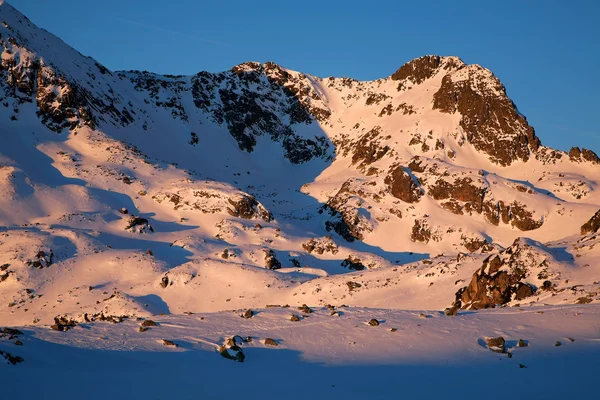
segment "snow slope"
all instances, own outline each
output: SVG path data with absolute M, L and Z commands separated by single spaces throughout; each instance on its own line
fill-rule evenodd
M 318 78 L 268 63 L 247 62 L 222 73 L 201 72 L 193 76 L 165 76 L 139 71 L 111 71 L 35 25 L 4 1 L 0 6 L 0 326 L 14 326 L 25 332 L 22 348 L 0 340 L 0 350 L 22 355 L 26 362 L 7 367 L 14 394 L 24 394 L 20 367 L 38 373 L 67 356 L 83 379 L 100 365 L 143 363 L 139 374 L 154 374 L 149 365 L 156 361 L 193 366 L 197 357 L 207 365 L 206 382 L 242 366 L 213 355 L 227 334 L 274 336 L 285 345 L 272 351 L 251 343 L 247 361 L 290 368 L 313 377 L 295 394 L 321 396 L 342 385 L 343 395 L 390 394 L 390 388 L 373 389 L 379 374 L 409 373 L 416 394 L 428 381 L 418 371 L 460 378 L 449 366 L 468 370 L 479 364 L 513 379 L 528 370 L 493 364 L 500 360 L 477 342 L 485 335 L 505 335 L 513 341 L 518 333 L 545 344 L 568 334 L 586 339 L 560 349 L 532 348 L 525 360 L 540 368 L 532 376 L 561 368 L 569 382 L 575 378 L 565 370 L 597 350 L 596 304 L 600 299 L 597 226 L 582 233 L 581 228 L 600 209 L 600 160 L 592 150 L 574 148 L 568 153 L 546 148 L 507 96 L 505 88 L 489 70 L 453 57 L 426 56 L 412 61 L 387 78 L 366 82 L 345 78 Z M 338 383 L 349 371 L 366 374 L 363 387 L 325 381 L 320 368 L 326 368 Z M 284 319 L 303 303 L 321 310 L 296 323 Z M 422 312 L 430 316 L 431 329 L 403 331 Z M 154 318 L 165 322 L 147 332 L 136 332 L 136 318 Z M 65 333 L 49 329 L 59 320 L 80 324 Z M 171 338 L 181 345 L 171 356 L 157 340 Z M 268 387 L 273 397 L 293 384 L 288 378 Z M 117 375 L 102 368 L 126 395 L 130 389 Z M 187 396 L 185 391 L 164 386 L 149 394 L 172 393 Z M 261 310 L 250 320 L 240 319 L 237 313 L 247 309 Z M 228 397 L 218 386 L 205 392 L 212 397 Z M 387 321 L 378 327 L 362 326 L 372 317 Z M 324 309 L 328 305 L 343 306 L 337 318 Z M 515 385 L 526 394 L 533 390 L 526 380 Z M 456 320 L 441 313 L 445 308 L 460 312 Z M 361 348 L 347 347 L 346 337 L 354 338 Z M 552 324 L 568 326 L 568 332 L 553 331 Z M 448 396 L 455 398 L 464 387 L 455 387 Z M 398 331 L 390 334 L 387 323 L 397 325 Z M 587 394 L 589 380 L 577 389 Z M 506 324 L 524 326 L 515 331 Z M 162 330 L 170 337 L 154 336 Z M 472 311 L 497 306 L 496 310 Z

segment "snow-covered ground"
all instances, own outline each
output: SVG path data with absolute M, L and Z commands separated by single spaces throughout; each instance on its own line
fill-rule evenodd
M 244 63 L 220 74 L 201 72 L 193 76 L 163 76 L 140 71 L 113 72 L 36 26 L 7 3 L 0 1 L 0 327 L 22 331 L 0 334 L 0 362 L 0 370 L 2 392 L 16 397 L 219 398 L 442 397 L 593 398 L 594 360 L 600 350 L 600 213 L 600 159 L 591 151 L 575 148 L 569 154 L 543 147 L 490 70 L 450 57 L 425 56 L 408 63 L 390 77 L 369 82 L 310 76 L 269 63 Z M 243 364 L 221 357 L 218 350 L 235 334 L 245 357 Z M 507 352 L 500 354 L 487 349 L 486 338 L 500 336 L 506 340 Z M 140 332 L 144 318 L 159 324 Z M 249 309 L 254 310 L 252 318 L 239 317 Z M 520 338 L 529 346 L 516 347 Z
M 6 398 L 62 398 L 66 396 L 84 396 L 89 399 L 120 398 L 219 398 L 288 398 L 292 399 L 365 398 L 383 399 L 392 397 L 445 398 L 485 397 L 489 399 L 518 398 L 588 398 L 596 392 L 597 358 L 600 354 L 600 308 L 589 306 L 531 307 L 460 313 L 455 317 L 446 317 L 435 311 L 404 311 L 347 307 L 338 308 L 340 316 L 331 316 L 329 309 L 317 308 L 300 321 L 289 321 L 289 315 L 303 313 L 294 309 L 259 309 L 251 319 L 241 318 L 238 312 L 203 313 L 190 315 L 168 315 L 152 317 L 157 325 L 144 332 L 137 331 L 141 322 L 132 320 L 115 325 L 105 323 L 83 324 L 63 333 L 39 327 L 23 327 L 22 348 L 0 340 L 0 349 L 18 352 L 26 361 L 15 366 L 2 366 L 3 393 Z M 221 357 L 216 348 L 234 334 L 253 340 L 241 346 L 246 357 L 243 364 Z M 505 337 L 508 354 L 497 354 L 486 347 L 485 338 Z M 373 318 L 380 320 L 380 326 L 370 326 L 366 323 Z M 278 346 L 264 345 L 266 338 L 273 338 Z M 177 347 L 163 345 L 163 338 L 172 341 Z M 528 347 L 517 347 L 520 338 Z

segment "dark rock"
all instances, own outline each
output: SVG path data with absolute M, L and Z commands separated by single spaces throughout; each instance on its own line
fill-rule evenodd
M 20 330 L 12 328 L 4 327 L 1 332 L 8 335 L 21 335 L 23 334 Z
M 451 308 L 447 308 L 444 310 L 444 314 L 447 316 L 456 316 L 458 311 L 458 307 L 449 307 Z
M 265 264 L 267 269 L 272 270 L 276 270 L 281 268 L 282 267 L 281 263 L 276 257 L 276 256 L 275 252 L 271 249 L 264 249 L 265 257 Z
M 506 249 L 498 255 L 491 255 L 484 260 L 482 267 L 475 272 L 469 285 L 457 291 L 455 298 L 455 306 L 465 309 L 479 309 L 492 307 L 505 304 L 511 301 L 514 293 L 515 299 L 520 300 L 532 296 L 535 292 L 535 287 L 521 281 L 526 277 L 527 271 L 522 264 L 519 257 L 527 249 L 527 245 L 516 240 L 514 245 Z M 509 255 L 508 259 L 503 260 L 502 255 Z
M 77 325 L 77 322 L 74 320 L 65 316 L 56 316 L 58 317 L 54 317 L 54 320 L 55 324 L 51 325 L 51 329 L 58 331 L 67 331 Z
M 264 341 L 265 346 L 266 345 L 273 346 L 278 346 L 278 344 L 274 339 L 270 338 L 266 338 Z
M 248 319 L 253 317 L 254 313 L 251 309 L 249 309 L 245 311 L 242 316 L 243 318 Z
M 600 228 L 600 210 L 599 210 L 588 221 L 581 226 L 581 235 L 583 235 L 591 233 L 597 233 Z
M 239 362 L 243 362 L 245 359 L 245 355 L 240 347 L 236 345 L 228 347 L 227 346 L 223 346 L 219 347 L 219 352 L 221 356 L 228 359 Z
M 439 90 L 434 95 L 433 108 L 446 113 L 460 113 L 461 117 L 460 124 L 466 135 L 469 142 L 474 148 L 487 154 L 492 162 L 505 166 L 509 165 L 518 160 L 527 161 L 531 155 L 536 153 L 541 144 L 533 129 L 519 112 L 514 104 L 506 95 L 505 88 L 497 78 L 489 71 L 477 66 L 466 67 L 467 79 L 453 80 L 451 74 L 447 74 L 442 80 L 442 84 Z
M 267 222 L 271 221 L 273 217 L 270 211 L 264 208 L 254 197 L 246 194 L 240 196 L 237 200 L 228 199 L 229 204 L 233 207 L 228 208 L 227 210 L 230 215 L 246 219 L 260 218 Z
M 563 344 L 559 341 L 556 341 L 555 345 L 553 346 L 558 347 L 562 345 Z
M 349 255 L 346 259 L 341 262 L 341 266 L 348 269 L 357 270 L 357 271 L 366 269 L 366 266 L 362 263 L 360 259 L 355 256 Z
M 600 159 L 596 153 L 591 150 L 585 148 L 581 149 L 578 147 L 572 147 L 569 152 L 569 160 L 577 162 L 582 162 L 586 161 L 595 164 L 600 164 Z
M 162 277 L 161 280 L 160 286 L 163 288 L 166 288 L 168 286 L 169 282 L 169 279 L 166 275 Z
M 486 338 L 486 343 L 488 348 L 493 351 L 499 353 L 505 353 L 505 339 L 502 337 L 497 337 L 495 338 Z
M 298 307 L 298 310 L 304 312 L 302 313 L 308 314 L 312 313 L 312 309 L 305 304 L 301 305 L 303 306 Z
M 390 170 L 389 174 L 384 181 L 387 186 L 388 184 L 388 189 L 394 197 L 408 203 L 414 203 L 419 201 L 423 194 L 423 190 L 418 183 L 403 166 L 395 166 Z
M 333 254 L 337 254 L 339 250 L 337 245 L 330 236 L 326 236 L 321 238 L 314 238 L 302 244 L 302 247 L 309 253 L 315 252 L 321 255 L 327 252 Z
M 0 350 L 0 356 L 2 356 L 7 362 L 8 363 L 12 365 L 15 365 L 24 361 L 23 357 L 13 355 L 10 353 Z
M 519 339 L 517 343 L 517 347 L 527 347 L 528 345 L 524 340 L 520 339 Z
M 141 326 L 146 327 L 153 327 L 158 326 L 158 324 L 152 320 L 146 319 L 148 320 L 144 320 L 141 324 Z
M 163 339 L 162 341 L 163 345 L 168 346 L 178 347 L 178 345 L 172 341 L 170 340 Z
M 575 304 L 588 304 L 592 302 L 592 299 L 588 297 L 581 297 L 576 300 Z
M 137 216 L 132 215 L 129 218 L 125 227 L 125 230 L 130 230 L 135 232 L 144 233 L 148 231 L 150 232 L 154 232 L 154 230 L 147 219 Z
M 290 321 L 294 321 L 295 322 L 300 321 L 300 317 L 294 314 L 292 316 L 291 314 Z
M 360 283 L 352 281 L 345 282 L 348 287 L 350 292 L 351 291 L 358 288 L 362 287 L 362 285 Z
M 380 322 L 376 319 L 372 319 L 368 321 L 368 325 L 371 326 L 379 326 L 380 324 Z
M 441 58 L 435 55 L 430 55 L 415 59 L 405 64 L 393 74 L 391 75 L 391 79 L 395 81 L 400 81 L 402 86 L 399 86 L 398 90 L 400 90 L 406 86 L 402 82 L 408 81 L 414 84 L 419 84 L 433 76 L 440 66 Z

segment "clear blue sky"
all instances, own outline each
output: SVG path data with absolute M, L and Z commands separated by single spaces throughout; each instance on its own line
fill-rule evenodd
M 600 0 L 451 1 L 340 1 L 328 0 L 312 1 L 112 0 L 95 1 L 89 0 L 7 0 L 35 23 L 58 36 L 84 54 L 93 57 L 111 69 L 141 69 L 159 73 L 192 74 L 202 70 L 221 71 L 245 61 L 273 61 L 288 68 L 320 76 L 347 76 L 363 80 L 388 76 L 407 61 L 426 54 L 457 55 L 468 63 L 477 63 L 492 70 L 504 83 L 510 96 L 536 129 L 544 144 L 566 150 L 574 144 L 600 152 L 600 28 Z

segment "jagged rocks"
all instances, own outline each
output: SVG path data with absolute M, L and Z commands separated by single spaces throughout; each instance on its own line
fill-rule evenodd
M 115 324 L 120 323 L 129 318 L 129 316 L 125 315 L 107 315 L 102 312 L 97 313 L 93 314 L 84 313 L 79 319 L 85 322 L 93 322 L 98 321 L 103 322 L 107 322 Z
M 305 314 L 310 314 L 312 313 L 312 309 L 305 304 L 301 305 L 303 306 L 298 307 L 298 310 L 304 313 Z
M 221 356 L 227 359 L 239 362 L 244 362 L 245 358 L 245 354 L 240 346 L 233 344 L 235 345 L 226 345 L 220 346 L 218 350 Z
M 381 145 L 379 141 L 379 136 L 381 132 L 381 128 L 378 125 L 363 135 L 360 139 L 351 145 L 351 148 L 353 152 L 352 159 L 352 164 L 358 164 L 359 169 L 363 169 L 367 166 L 381 159 L 390 151 L 390 147 L 386 145 Z
M 302 244 L 302 247 L 309 253 L 315 252 L 320 255 L 326 253 L 337 254 L 339 250 L 337 245 L 330 236 L 326 236 L 321 238 L 313 238 Z
M 423 190 L 419 186 L 417 182 L 403 166 L 396 166 L 390 169 L 388 176 L 387 176 L 384 181 L 393 197 L 408 203 L 413 203 L 418 202 L 423 194 Z
M 519 339 L 517 343 L 517 347 L 526 347 L 528 346 L 527 342 L 523 341 L 525 340 Z
M 267 269 L 272 270 L 276 270 L 281 268 L 282 267 L 281 263 L 276 257 L 276 256 L 275 252 L 271 249 L 262 249 L 265 254 L 265 265 Z
M 600 164 L 600 159 L 597 154 L 593 151 L 585 148 L 580 149 L 579 147 L 572 147 L 569 152 L 569 160 L 577 162 L 589 162 L 593 164 Z
M 469 237 L 461 234 L 461 244 L 470 252 L 475 252 L 479 250 L 483 253 L 487 252 L 492 251 L 494 247 L 484 238 L 474 237 Z
M 467 140 L 472 144 L 474 148 L 487 154 L 492 162 L 505 166 L 509 165 L 518 160 L 527 161 L 539 148 L 541 144 L 533 129 L 519 112 L 514 104 L 506 95 L 505 88 L 495 76 L 488 70 L 476 65 L 471 65 L 460 68 L 444 77 L 440 89 L 434 95 L 433 108 L 446 113 L 461 113 L 460 125 L 466 134 Z
M 493 307 L 508 303 L 514 299 L 521 300 L 531 296 L 535 293 L 535 288 L 531 285 L 521 281 L 527 276 L 528 270 L 520 260 L 524 245 L 518 241 L 499 255 L 491 255 L 484 260 L 482 267 L 475 272 L 469 285 L 459 290 L 456 294 L 455 307 L 467 309 L 477 309 Z
M 505 339 L 502 337 L 498 337 L 494 338 L 487 338 L 486 340 L 486 344 L 489 349 L 494 352 L 500 353 L 504 353 L 506 352 L 505 345 Z
M 21 356 L 17 356 L 5 351 L 0 350 L 0 356 L 4 358 L 8 364 L 15 365 L 24 361 L 24 360 Z
M 350 292 L 361 287 L 363 286 L 360 283 L 352 281 L 347 281 L 346 284 Z
M 430 78 L 438 72 L 441 67 L 444 70 L 453 70 L 465 65 L 459 59 L 450 57 L 442 57 L 434 55 L 428 55 L 413 60 L 405 64 L 390 76 L 393 81 L 399 81 L 398 90 L 403 90 L 408 87 L 409 83 L 418 85 L 419 84 Z
M 427 243 L 431 240 L 437 241 L 441 240 L 440 235 L 434 230 L 430 226 L 426 218 L 422 218 L 420 219 L 416 219 L 412 228 L 410 239 L 414 242 L 420 242 Z
M 51 249 L 48 253 L 42 250 L 38 251 L 33 259 L 26 262 L 27 265 L 38 269 L 46 268 L 50 267 L 53 263 L 54 257 L 52 250 Z
M 581 226 L 581 235 L 585 235 L 591 233 L 597 233 L 600 228 L 600 210 L 599 210 L 585 223 Z
M 267 222 L 271 221 L 273 217 L 270 211 L 269 211 L 252 196 L 246 194 L 241 196 L 237 199 L 228 199 L 228 201 L 231 206 L 227 210 L 229 214 L 235 217 L 240 217 L 246 219 L 260 218 Z
M 361 220 L 357 211 L 353 210 L 344 210 L 343 212 L 339 212 L 329 206 L 328 209 L 332 218 L 324 223 L 327 231 L 333 230 L 335 232 L 348 242 L 353 242 L 356 240 L 362 240 L 364 237 Z
M 141 233 L 154 232 L 154 230 L 147 219 L 137 216 L 132 215 L 129 218 L 124 229 L 136 233 Z
M 453 182 L 448 182 L 447 180 L 440 178 L 434 184 L 430 186 L 428 192 L 436 200 L 452 200 L 452 203 L 446 204 L 445 208 L 457 214 L 463 214 L 463 209 L 469 213 L 474 212 L 481 213 L 483 208 L 483 203 L 487 188 L 480 186 L 481 182 L 475 185 L 472 178 L 467 177 L 465 178 L 458 178 Z M 462 202 L 462 205 L 458 205 L 456 201 Z
M 366 267 L 358 257 L 351 255 L 341 262 L 342 267 L 358 271 L 366 269 Z
M 77 325 L 77 322 L 74 320 L 65 316 L 58 316 L 53 318 L 55 323 L 49 327 L 53 330 L 60 331 L 67 331 Z

